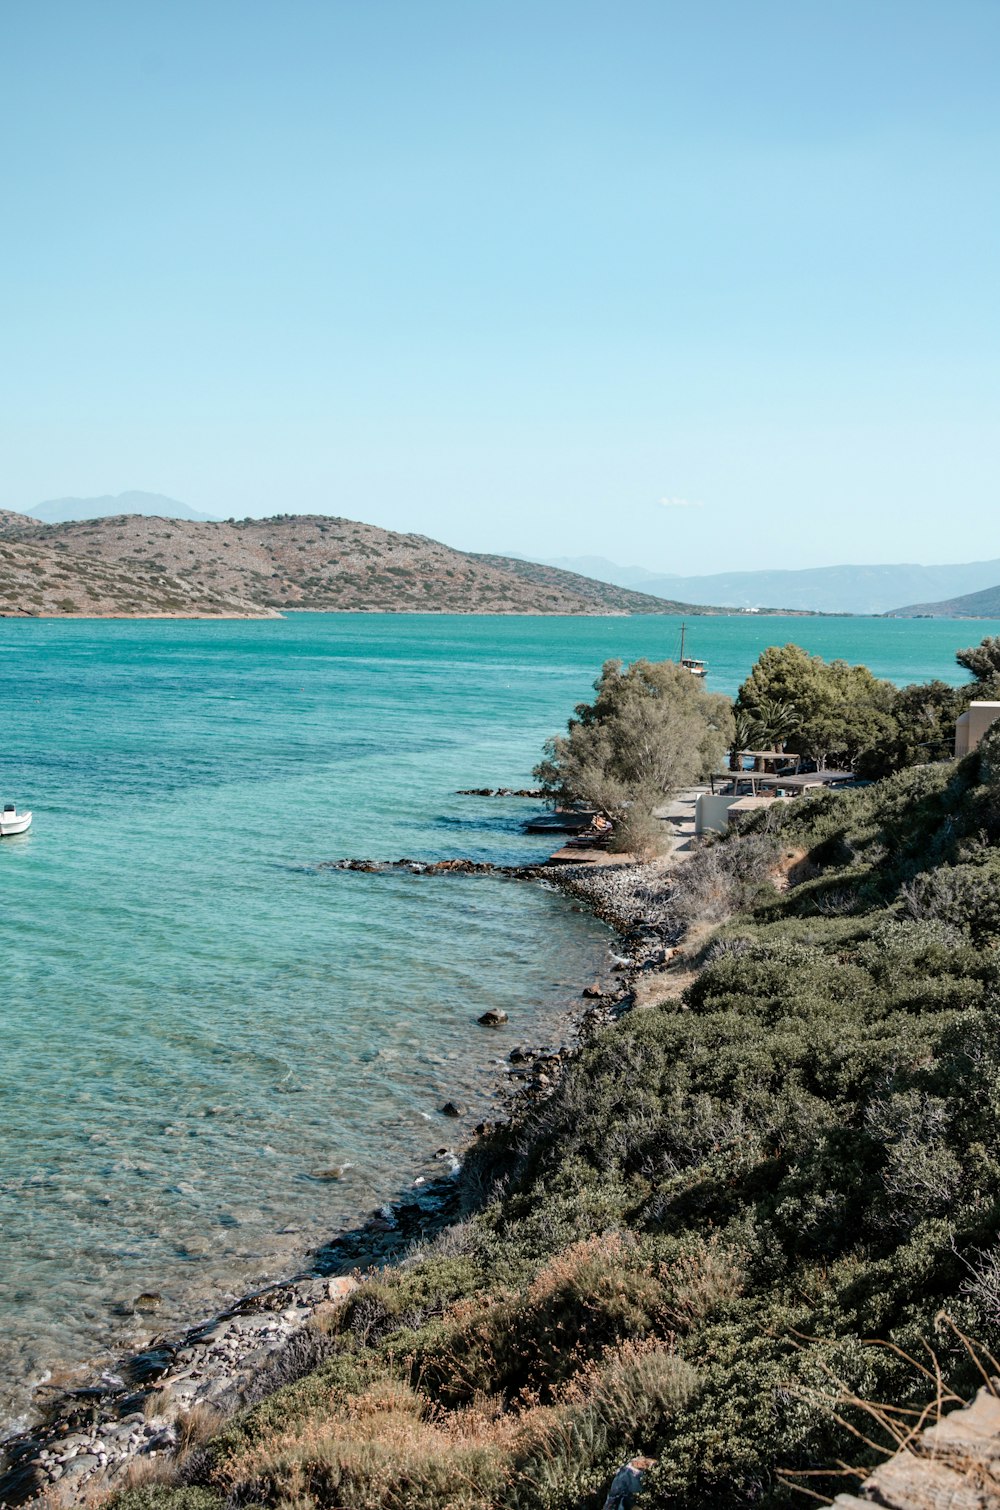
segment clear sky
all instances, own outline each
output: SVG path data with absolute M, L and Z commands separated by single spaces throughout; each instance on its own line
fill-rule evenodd
M 1000 556 L 1000 105 L 1000 2 L 986 0 L 433 0 L 0 0 L 0 506 L 23 508 L 54 496 L 150 489 L 222 516 L 322 510 L 438 537 L 463 548 L 554 555 L 596 554 L 666 572 L 891 560 L 950 561 Z

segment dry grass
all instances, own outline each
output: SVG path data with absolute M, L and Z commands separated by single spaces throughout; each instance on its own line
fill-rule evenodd
M 406 1333 L 408 1310 L 392 1312 L 391 1286 L 369 1317 L 360 1293 L 345 1311 L 340 1353 L 280 1410 L 254 1414 L 252 1429 L 227 1430 L 202 1461 L 201 1476 L 231 1502 L 297 1507 L 350 1506 L 352 1510 L 476 1510 L 565 1507 L 602 1492 L 623 1460 L 654 1442 L 665 1417 L 682 1407 L 695 1389 L 695 1372 L 675 1351 L 674 1334 L 738 1291 L 739 1281 L 724 1253 L 707 1247 L 668 1266 L 652 1264 L 630 1234 L 612 1233 L 572 1243 L 549 1259 L 522 1288 L 468 1296 L 452 1302 L 420 1334 Z M 382 1341 L 365 1344 L 357 1326 L 375 1325 Z M 367 1373 L 353 1372 L 359 1344 L 365 1345 Z
M 174 1422 L 178 1438 L 178 1455 L 182 1456 L 204 1445 L 215 1433 L 227 1417 L 227 1413 L 207 1403 L 201 1403 L 178 1415 Z
M 688 1329 L 709 1317 L 721 1307 L 737 1299 L 743 1290 L 745 1276 L 733 1253 L 711 1241 L 673 1260 L 669 1266 L 661 1266 L 660 1273 L 662 1279 L 669 1287 L 671 1298 L 671 1318 L 678 1329 Z
M 458 1510 L 484 1510 L 493 1502 L 505 1479 L 498 1427 L 489 1413 L 473 1408 L 458 1413 L 436 1412 L 416 1390 L 398 1380 L 387 1378 L 365 1392 L 333 1406 L 328 1413 L 278 1432 L 267 1433 L 225 1461 L 224 1486 L 240 1485 L 241 1497 L 261 1498 L 270 1503 L 350 1504 L 354 1510 L 411 1510 L 416 1503 L 446 1504 Z
M 771 872 L 776 889 L 780 892 L 784 892 L 817 877 L 822 870 L 811 860 L 807 849 L 799 847 L 785 850 Z
M 458 1410 L 435 1406 L 413 1386 L 390 1377 L 288 1429 L 266 1432 L 228 1458 L 215 1480 L 218 1488 L 243 1502 L 254 1499 L 281 1506 L 351 1505 L 351 1510 L 491 1510 L 523 1501 L 537 1505 L 599 1491 L 617 1464 L 622 1432 L 641 1432 L 649 1417 L 678 1408 L 694 1388 L 694 1372 L 667 1347 L 650 1342 L 620 1348 L 585 1366 L 550 1406 L 530 1402 L 512 1409 L 498 1399 L 480 1395 Z

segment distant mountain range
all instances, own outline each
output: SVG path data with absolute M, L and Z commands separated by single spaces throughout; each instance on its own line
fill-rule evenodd
M 831 613 L 880 614 L 896 611 L 899 604 L 948 600 L 994 587 L 1000 580 L 1000 559 L 936 567 L 907 564 L 871 565 L 845 565 L 797 570 L 745 571 L 699 575 L 660 574 L 638 567 L 622 567 L 600 557 L 557 558 L 544 563 L 560 569 L 576 571 L 624 587 L 659 596 L 744 608 L 782 607 L 795 610 Z
M 178 501 L 163 495 L 140 491 L 127 491 L 115 496 L 103 495 L 96 497 L 71 497 L 49 500 L 27 510 L 27 515 L 46 523 L 59 523 L 129 514 L 180 519 L 202 522 L 211 520 L 213 516 L 198 512 Z
M 397 533 L 332 516 L 297 516 L 208 522 L 132 512 L 46 525 L 24 514 L 0 513 L 0 615 L 268 617 L 281 609 L 578 615 L 704 613 L 714 610 L 668 600 L 531 563 L 459 552 L 423 536 Z

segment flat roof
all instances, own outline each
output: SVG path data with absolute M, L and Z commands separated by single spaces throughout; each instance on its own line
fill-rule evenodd
M 798 760 L 802 758 L 797 753 L 771 750 L 758 750 L 746 749 L 738 752 L 739 756 L 746 757 L 791 760 Z
M 854 772 L 849 771 L 828 770 L 821 772 L 815 772 L 774 778 L 779 785 L 801 788 L 813 785 L 824 785 L 835 784 L 855 780 Z
M 749 783 L 759 788 L 789 788 L 800 790 L 813 786 L 835 785 L 857 779 L 852 771 L 833 770 L 785 775 L 773 772 L 743 770 L 716 773 L 714 780 L 724 785 Z

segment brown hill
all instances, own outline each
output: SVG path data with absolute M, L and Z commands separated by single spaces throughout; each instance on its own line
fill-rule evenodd
M 269 519 L 206 523 L 128 515 L 11 530 L 6 536 L 25 548 L 64 552 L 75 561 L 91 559 L 157 580 L 160 573 L 210 601 L 235 599 L 267 609 L 575 614 L 705 612 L 691 605 L 678 605 L 555 569 L 498 557 L 465 554 L 422 536 L 392 532 L 341 518 L 285 515 Z
M 6 535 L 0 537 L 0 617 L 27 616 L 135 617 L 271 617 L 275 612 L 223 591 L 208 590 L 158 570 L 122 562 L 107 561 L 35 542 L 12 539 Z
M 28 527 L 37 527 L 38 521 L 30 516 L 6 509 L 0 509 L 0 534 L 4 534 L 10 531 Z

